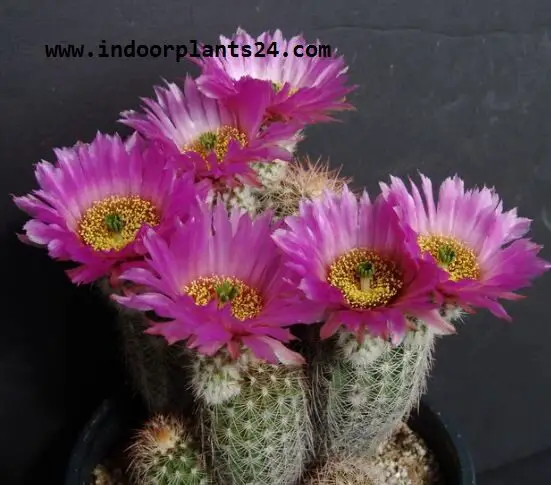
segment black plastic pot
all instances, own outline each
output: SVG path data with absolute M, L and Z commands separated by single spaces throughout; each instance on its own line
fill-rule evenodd
M 428 446 L 434 453 L 443 476 L 445 485 L 476 485 L 476 475 L 474 465 L 470 454 L 459 433 L 453 429 L 447 421 L 442 418 L 441 413 L 432 409 L 426 402 L 422 401 L 418 412 L 411 416 L 408 423 L 411 429 L 421 436 Z
M 119 397 L 104 401 L 86 426 L 78 440 L 71 456 L 66 476 L 65 485 L 89 485 L 91 474 L 96 465 L 101 462 L 129 436 L 145 420 L 145 412 L 138 402 Z M 435 454 L 441 468 L 446 485 L 476 485 L 475 470 L 469 453 L 459 434 L 450 427 L 442 418 L 440 413 L 434 410 L 423 401 L 418 412 L 409 419 L 409 426 L 424 439 L 429 447 Z

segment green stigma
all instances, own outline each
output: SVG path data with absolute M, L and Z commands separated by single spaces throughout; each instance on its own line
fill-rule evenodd
M 198 141 L 199 143 L 205 150 L 210 151 L 214 149 L 216 144 L 217 138 L 217 137 L 216 133 L 212 132 L 205 132 L 199 136 L 199 140 Z
M 438 250 L 438 255 L 437 259 L 440 264 L 446 267 L 450 265 L 454 261 L 456 257 L 456 253 L 453 248 L 447 245 L 442 245 Z
M 276 93 L 280 91 L 282 89 L 283 85 L 282 83 L 271 82 L 271 84 L 273 89 Z
M 117 213 L 110 213 L 105 216 L 104 221 L 106 227 L 113 233 L 120 233 L 124 227 L 124 222 L 121 216 Z
M 372 278 L 375 272 L 375 269 L 373 264 L 367 261 L 358 264 L 357 269 L 358 278 L 363 279 L 367 278 L 368 279 Z
M 371 286 L 371 281 L 375 273 L 375 267 L 372 263 L 368 261 L 363 262 L 358 264 L 357 269 L 357 274 L 360 280 L 360 289 L 363 291 L 368 291 Z
M 228 281 L 224 281 L 224 282 L 216 286 L 215 289 L 218 299 L 222 303 L 226 303 L 234 299 L 238 295 L 239 291 L 237 286 Z

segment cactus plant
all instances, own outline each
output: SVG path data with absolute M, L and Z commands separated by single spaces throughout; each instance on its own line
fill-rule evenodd
M 132 389 L 139 395 L 151 413 L 164 413 L 174 411 L 181 412 L 191 408 L 192 402 L 187 391 L 187 386 L 184 378 L 189 365 L 184 350 L 178 347 L 167 347 L 166 343 L 162 337 L 145 333 L 151 324 L 145 313 L 122 306 L 108 297 L 114 294 L 122 294 L 122 287 L 110 284 L 105 278 L 98 281 L 96 287 L 99 292 L 107 297 L 115 313 L 115 318 L 120 337 L 123 361 L 126 368 Z
M 340 456 L 361 456 L 374 453 L 379 444 L 389 436 L 395 428 L 418 402 L 425 388 L 427 375 L 430 367 L 434 336 L 430 329 L 421 326 L 418 331 L 411 331 L 397 348 L 379 338 L 366 337 L 362 343 L 358 343 L 354 335 L 344 332 L 339 334 L 336 344 L 336 356 L 330 365 L 324 362 L 319 365 L 328 365 L 329 369 L 319 371 L 320 379 L 319 384 L 324 390 L 318 394 L 326 396 L 326 409 L 322 410 L 327 416 L 326 440 L 331 452 Z
M 146 334 L 145 331 L 149 326 L 144 313 L 128 310 L 118 312 L 117 321 L 121 334 L 124 362 L 126 366 L 134 388 L 142 397 L 147 407 L 153 412 L 166 412 L 170 406 L 171 400 L 170 365 L 169 361 L 172 356 L 172 349 L 167 349 L 161 337 Z
M 198 359 L 193 378 L 193 388 L 201 407 L 201 424 L 204 447 L 210 448 L 212 469 L 221 482 L 237 485 L 258 485 L 268 483 L 275 485 L 293 484 L 302 474 L 311 446 L 311 428 L 308 412 L 307 384 L 303 368 L 269 364 L 253 360 L 245 356 L 236 361 L 219 356 L 214 358 L 203 357 Z
M 516 293 L 551 267 L 537 255 L 542 248 L 526 238 L 530 221 L 503 210 L 503 203 L 492 188 L 466 189 L 459 176 L 446 178 L 435 198 L 431 180 L 422 175 L 420 186 L 392 177 L 375 197 L 353 193 L 346 180 L 320 162 L 294 160 L 296 147 L 308 125 L 330 120 L 333 112 L 353 109 L 346 98 L 355 87 L 347 85 L 347 67 L 342 57 L 233 56 L 223 59 L 211 55 L 192 59 L 202 68 L 201 76 L 155 88 L 155 99 L 145 99 L 142 111 L 124 111 L 120 121 L 136 131 L 128 138 L 99 134 L 91 141 L 55 151 L 56 163 L 40 162 L 35 171 L 40 188 L 14 202 L 32 217 L 19 239 L 46 248 L 52 258 L 75 263 L 67 274 L 75 284 L 97 283 L 116 306 L 128 369 L 150 412 L 172 412 L 147 423 L 131 451 L 133 475 L 140 485 L 205 485 L 215 478 L 231 485 L 297 485 L 312 464 L 321 466 L 307 485 L 352 484 L 373 480 L 362 464 L 408 413 L 424 390 L 436 335 L 455 332 L 454 320 L 464 312 L 484 308 L 500 318 L 509 318 L 500 301 L 520 299 Z M 239 28 L 230 42 L 285 50 L 308 44 L 300 35 L 286 40 L 280 30 L 254 38 Z M 199 450 L 192 447 L 190 430 L 176 416 L 185 415 L 190 395 L 198 409 Z M 317 333 L 307 346 L 294 346 L 301 324 Z
M 139 431 L 133 443 L 129 449 L 130 464 L 129 469 L 133 482 L 140 485 L 212 485 L 211 481 L 205 467 L 203 458 L 197 450 L 191 435 L 183 422 L 173 417 L 161 415 L 155 415 Z

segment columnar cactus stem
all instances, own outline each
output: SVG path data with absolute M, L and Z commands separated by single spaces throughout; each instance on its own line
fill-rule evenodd
M 172 417 L 157 415 L 147 422 L 139 432 L 135 441 L 129 450 L 131 461 L 129 472 L 135 485 L 212 485 L 211 481 L 204 466 L 204 461 L 194 446 L 193 440 L 182 422 Z
M 339 336 L 337 344 L 338 357 L 332 361 L 326 382 L 322 376 L 320 385 L 325 386 L 327 431 L 326 440 L 331 452 L 343 456 L 363 456 L 374 453 L 378 445 L 385 440 L 418 402 L 425 388 L 427 376 L 430 366 L 435 335 L 423 325 L 419 330 L 410 332 L 399 346 L 394 347 L 384 340 L 367 337 L 360 345 L 352 335 L 343 333 Z
M 133 389 L 138 393 L 151 413 L 162 413 L 175 410 L 181 412 L 192 404 L 185 385 L 185 376 L 187 364 L 185 355 L 179 347 L 169 347 L 162 337 L 144 333 L 149 326 L 146 315 L 142 312 L 125 307 L 110 299 L 111 295 L 117 291 L 105 280 L 101 280 L 97 285 L 102 294 L 108 298 L 116 312 L 116 320 L 122 346 L 124 363 Z
M 226 357 L 198 357 L 193 378 L 194 393 L 201 406 L 201 420 L 203 445 L 211 456 L 213 471 L 221 483 L 230 483 L 234 485 L 293 485 L 301 477 L 310 448 L 311 428 L 308 413 L 308 404 L 304 368 L 295 366 L 271 365 L 252 360 L 245 356 L 237 361 L 231 361 Z
M 163 412 L 167 410 L 170 404 L 170 387 L 169 356 L 172 350 L 167 347 L 166 343 L 161 337 L 150 335 L 144 333 L 148 326 L 144 313 L 122 308 L 117 315 L 117 320 L 123 346 L 123 356 L 133 387 L 141 396 L 149 410 L 153 412 Z

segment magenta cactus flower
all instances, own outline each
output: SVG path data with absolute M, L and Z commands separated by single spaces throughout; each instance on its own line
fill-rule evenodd
M 281 255 L 271 238 L 272 220 L 269 212 L 255 219 L 236 209 L 229 214 L 221 204 L 213 208 L 205 203 L 197 217 L 185 224 L 180 224 L 168 239 L 151 230 L 147 232 L 144 243 L 148 251 L 147 268 L 131 268 L 120 277 L 147 288 L 143 293 L 116 298 L 119 303 L 138 310 L 153 311 L 159 316 L 171 321 L 153 324 L 148 333 L 164 336 L 168 342 L 187 341 L 189 346 L 206 355 L 213 355 L 224 347 L 236 358 L 243 347 L 249 348 L 256 356 L 269 362 L 302 362 L 302 357 L 282 345 L 294 339 L 288 327 L 296 323 L 312 323 L 320 316 L 319 306 L 304 299 L 286 277 L 286 272 L 281 262 Z
M 403 223 L 409 225 L 417 234 L 417 240 L 422 250 L 429 254 L 448 274 L 449 278 L 439 285 L 440 292 L 444 294 L 449 302 L 467 310 L 477 307 L 486 308 L 499 318 L 511 319 L 498 300 L 516 300 L 522 297 L 514 292 L 529 285 L 533 279 L 544 273 L 551 265 L 537 256 L 542 247 L 523 237 L 529 231 L 531 220 L 517 216 L 516 208 L 504 213 L 501 199 L 494 190 L 488 188 L 465 190 L 464 182 L 457 176 L 447 178 L 439 188 L 437 200 L 435 199 L 431 179 L 421 174 L 421 188 L 411 181 L 411 193 L 400 179 L 391 176 L 391 185 L 382 183 L 381 187 L 385 198 L 394 205 Z
M 422 255 L 415 239 L 407 228 L 401 226 L 391 204 L 379 196 L 372 202 L 365 191 L 359 201 L 345 185 L 341 196 L 327 191 L 321 199 L 301 202 L 299 215 L 286 218 L 287 227 L 276 230 L 273 238 L 286 255 L 286 264 L 293 271 L 306 298 L 325 307 L 328 317 L 322 329 L 322 338 L 330 337 L 342 326 L 361 337 L 365 331 L 373 336 L 390 339 L 396 344 L 402 340 L 408 329 L 413 328 L 416 319 L 422 320 L 438 333 L 451 333 L 455 328 L 441 317 L 438 308 L 440 303 L 433 298 L 435 286 L 447 276 L 431 258 Z
M 271 162 L 275 159 L 289 161 L 293 154 L 282 146 L 303 126 L 298 123 L 275 123 L 267 127 L 264 118 L 266 108 L 271 104 L 274 94 L 270 87 L 258 80 L 249 80 L 237 91 L 223 102 L 206 96 L 199 91 L 195 80 L 187 76 L 182 89 L 177 84 L 169 83 L 164 87 L 155 87 L 156 100 L 143 99 L 144 113 L 129 111 L 123 112 L 121 122 L 135 129 L 146 138 L 161 147 L 167 158 L 167 165 L 173 168 L 194 172 L 199 179 L 207 178 L 228 185 L 245 182 L 252 183 L 256 181 L 250 162 Z
M 117 136 L 98 134 L 91 143 L 78 143 L 74 147 L 55 150 L 57 161 L 53 164 L 43 161 L 38 164 L 35 172 L 40 188 L 27 195 L 14 198 L 15 203 L 33 218 L 25 224 L 23 239 L 27 242 L 46 247 L 51 258 L 78 263 L 77 267 L 67 271 L 73 283 L 88 283 L 108 275 L 122 265 L 141 257 L 144 251 L 141 236 L 145 227 L 155 227 L 161 234 L 171 229 L 176 217 L 187 219 L 194 208 L 196 197 L 206 195 L 206 187 L 196 185 L 189 176 L 178 178 L 175 173 L 164 170 L 161 155 L 151 148 L 146 148 L 135 134 L 125 143 Z
M 230 39 L 220 35 L 220 44 L 225 45 L 232 43 L 240 48 L 245 45 L 251 46 L 254 51 L 261 45 L 265 46 L 264 58 L 253 55 L 246 57 L 241 54 L 236 56 L 189 57 L 202 67 L 202 72 L 197 81 L 199 87 L 206 95 L 214 98 L 223 99 L 240 91 L 242 81 L 251 78 L 264 81 L 272 86 L 276 94 L 268 108 L 268 114 L 271 119 L 298 120 L 307 123 L 333 120 L 329 113 L 340 111 L 354 109 L 344 98 L 356 87 L 346 86 L 348 69 L 342 56 L 337 56 L 337 50 L 332 51 L 330 56 L 309 57 L 302 52 L 309 44 L 300 34 L 288 40 L 284 38 L 281 31 L 277 29 L 274 33 L 266 32 L 255 38 L 240 28 Z M 321 43 L 318 39 L 313 45 L 320 47 Z M 298 53 L 301 57 L 295 56 L 295 50 L 298 46 Z

